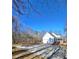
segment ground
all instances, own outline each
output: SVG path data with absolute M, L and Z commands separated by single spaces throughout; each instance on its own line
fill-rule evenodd
M 33 45 L 29 46 L 21 45 L 13 45 L 12 52 L 12 59 L 66 59 L 66 47 L 56 45 L 44 44 L 40 44 L 38 45 Z

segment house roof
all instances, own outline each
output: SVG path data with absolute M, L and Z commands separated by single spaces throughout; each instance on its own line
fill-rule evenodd
M 53 34 L 49 32 L 49 34 L 56 38 L 57 37 Z
M 57 35 L 56 33 L 46 32 L 43 33 L 39 35 L 41 35 L 41 38 L 43 38 L 43 36 L 47 33 L 48 33 L 55 38 L 61 38 L 61 35 Z

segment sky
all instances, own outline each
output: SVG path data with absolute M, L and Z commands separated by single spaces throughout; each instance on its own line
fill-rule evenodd
M 30 1 L 36 10 L 39 10 L 37 11 L 41 14 L 40 15 L 34 11 L 32 10 L 29 15 L 30 16 L 23 15 L 19 16 L 20 22 L 23 26 L 24 28 L 29 27 L 33 29 L 33 30 L 40 31 L 48 31 L 57 32 L 63 34 L 64 32 L 64 28 L 66 27 L 67 15 L 67 1 L 65 0 L 51 0 L 45 1 L 45 0 L 42 2 L 41 3 L 42 0 L 37 0 L 39 1 L 35 0 L 30 0 Z M 15 11 L 13 9 L 12 15 L 15 15 Z

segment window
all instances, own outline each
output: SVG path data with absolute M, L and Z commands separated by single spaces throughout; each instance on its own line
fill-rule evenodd
M 50 38 L 49 37 L 48 43 L 54 43 L 54 39 Z

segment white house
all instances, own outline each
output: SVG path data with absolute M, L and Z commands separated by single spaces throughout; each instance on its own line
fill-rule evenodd
M 43 43 L 54 43 L 55 39 L 55 38 L 51 33 L 47 32 L 46 32 L 42 39 L 43 39 Z
M 52 43 L 53 45 L 53 43 L 62 39 L 62 36 L 60 35 L 56 35 L 58 34 L 46 32 L 43 37 L 42 40 L 43 38 L 43 43 Z

